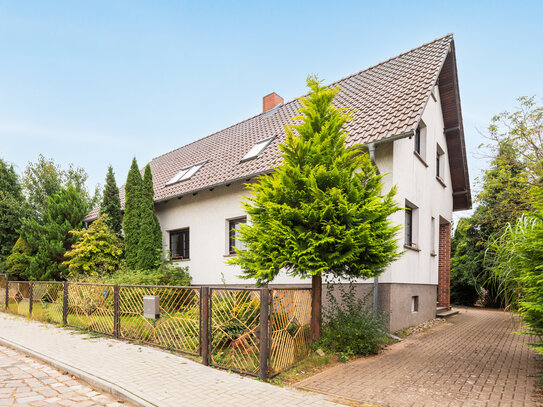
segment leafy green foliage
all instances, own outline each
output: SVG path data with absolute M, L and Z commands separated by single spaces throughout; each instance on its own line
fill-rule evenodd
M 25 240 L 23 238 L 19 237 L 16 242 L 12 249 L 12 253 L 8 257 L 6 261 L 6 272 L 9 274 L 11 279 L 20 280 L 28 280 L 28 271 L 32 257 L 32 250 Z
M 21 220 L 26 216 L 26 202 L 17 175 L 14 170 L 13 166 L 8 166 L 4 160 L 0 159 L 0 264 L 2 264 L 10 254 L 13 247 L 19 236 L 18 231 L 21 225 Z
M 485 173 L 480 183 L 482 189 L 477 198 L 477 207 L 471 216 L 461 221 L 455 232 L 451 263 L 451 300 L 455 303 L 470 305 L 480 296 L 484 288 L 486 295 L 485 302 L 490 305 L 506 305 L 508 300 L 492 278 L 495 266 L 493 252 L 488 250 L 490 242 L 503 234 L 508 224 L 514 224 L 523 213 L 532 209 L 534 204 L 532 189 L 542 183 L 541 160 L 543 156 L 543 108 L 536 105 L 533 98 L 519 98 L 520 106 L 519 110 L 513 113 L 505 112 L 494 117 L 489 128 L 489 134 L 492 144 L 488 146 L 493 155 L 490 167 Z
M 66 189 L 62 189 L 58 194 L 48 198 L 48 204 L 41 220 L 29 219 L 23 224 L 21 237 L 28 243 L 32 250 L 32 258 L 27 273 L 27 279 L 32 280 L 58 280 L 64 277 L 68 267 L 63 264 L 65 252 L 70 249 L 77 239 L 70 231 L 82 228 L 82 218 L 87 214 L 87 206 L 85 198 L 70 184 Z
M 109 284 L 145 285 L 189 286 L 191 283 L 191 278 L 188 272 L 188 267 L 179 267 L 165 263 L 156 269 L 150 270 L 134 270 L 128 269 L 125 265 L 120 267 L 117 271 L 110 275 L 104 275 L 92 281 L 101 282 Z
M 100 207 L 100 215 L 108 214 L 105 221 L 110 230 L 120 236 L 122 232 L 122 215 L 119 191 L 116 182 L 112 166 L 110 165 L 108 168 L 106 179 L 106 184 L 103 193 L 103 198 Z
M 340 286 L 340 298 L 335 297 L 333 285 L 329 285 L 327 296 L 330 306 L 324 309 L 324 324 L 321 338 L 315 342 L 314 348 L 321 348 L 326 352 L 338 353 L 341 357 L 362 356 L 378 353 L 382 346 L 388 342 L 388 338 L 385 333 L 387 320 L 384 314 L 373 316 L 372 305 L 368 304 L 367 297 L 356 299 L 354 289 L 351 284 L 347 290 Z
M 521 313 L 526 324 L 525 332 L 536 337 L 535 348 L 539 353 L 543 353 L 543 210 L 543 204 L 539 203 L 537 210 L 529 214 L 521 216 L 516 223 L 508 226 L 503 235 L 493 241 L 491 248 L 495 254 L 495 272 L 493 277 L 497 281 L 501 293 L 515 310 Z M 543 202 L 543 193 L 539 192 L 539 202 Z
M 329 273 L 336 276 L 369 277 L 379 275 L 388 264 L 398 257 L 396 235 L 399 228 L 391 225 L 387 217 L 399 209 L 394 200 L 395 189 L 385 195 L 381 194 L 381 178 L 372 166 L 367 154 L 357 147 L 345 148 L 346 134 L 343 127 L 350 117 L 344 110 L 333 106 L 332 102 L 339 92 L 338 88 L 327 89 L 315 78 L 309 77 L 307 83 L 312 93 L 301 99 L 302 105 L 297 124 L 286 126 L 286 142 L 280 146 L 283 163 L 272 174 L 259 177 L 257 183 L 247 185 L 253 195 L 243 204 L 251 222 L 240 227 L 240 240 L 246 243 L 247 250 L 236 250 L 239 255 L 228 262 L 242 266 L 245 278 L 256 278 L 259 283 L 271 282 L 283 268 L 293 275 L 304 277 Z
M 48 198 L 60 193 L 62 189 L 66 189 L 71 184 L 82 197 L 85 203 L 90 208 L 94 207 L 98 202 L 99 196 L 99 189 L 97 186 L 92 197 L 87 190 L 85 184 L 88 178 L 88 176 L 84 169 L 70 165 L 68 169 L 64 170 L 51 159 L 47 159 L 40 154 L 36 163 L 29 163 L 26 168 L 22 180 L 24 190 L 31 208 L 35 216 L 39 217 L 47 210 L 49 202 Z
M 140 233 L 137 258 L 138 268 L 142 270 L 149 270 L 158 268 L 163 261 L 162 233 L 159 222 L 155 214 L 154 205 L 154 190 L 151 169 L 148 164 L 145 169 L 142 192 L 141 205 Z
M 70 232 L 79 240 L 73 245 L 71 250 L 65 253 L 66 262 L 62 263 L 68 266 L 70 277 L 77 275 L 90 275 L 107 274 L 112 273 L 118 269 L 120 264 L 122 253 L 122 242 L 118 235 L 110 230 L 107 225 L 108 215 L 104 214 L 98 219 L 90 225 L 88 229 L 76 230 Z
M 125 238 L 125 257 L 128 268 L 133 269 L 138 269 L 138 247 L 141 235 L 140 234 L 141 219 L 142 181 L 141 174 L 135 157 L 130 168 L 125 187 L 125 212 L 123 222 L 123 227 Z

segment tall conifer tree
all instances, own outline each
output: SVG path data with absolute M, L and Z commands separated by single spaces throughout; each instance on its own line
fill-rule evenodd
M 142 192 L 141 209 L 140 238 L 138 248 L 138 268 L 142 270 L 153 270 L 160 266 L 162 259 L 162 234 L 159 223 L 154 210 L 154 191 L 151 168 L 148 164 L 145 169 Z
M 140 239 L 141 215 L 142 187 L 142 178 L 135 156 L 128 174 L 125 189 L 125 210 L 123 222 L 123 227 L 125 239 L 125 257 L 128 268 L 134 269 L 138 269 L 138 247 Z
M 343 109 L 332 106 L 340 88 L 324 88 L 316 78 L 310 77 L 307 82 L 311 92 L 307 97 L 301 98 L 300 116 L 295 118 L 300 123 L 286 127 L 286 142 L 280 146 L 283 163 L 272 174 L 259 177 L 258 182 L 247 186 L 254 193 L 244 205 L 251 222 L 240 226 L 240 240 L 246 243 L 247 250 L 237 250 L 238 256 L 231 259 L 229 263 L 241 265 L 246 278 L 255 278 L 262 283 L 271 282 L 283 269 L 292 276 L 312 277 L 313 293 L 312 334 L 313 340 L 320 336 L 321 275 L 326 274 L 336 277 L 363 278 L 378 276 L 398 255 L 396 236 L 399 227 L 390 225 L 389 216 L 400 208 L 394 201 L 395 188 L 383 196 L 381 178 L 372 166 L 368 155 L 359 148 L 345 148 L 347 134 L 343 128 L 349 117 Z
M 112 166 L 110 165 L 108 168 L 106 179 L 106 183 L 103 194 L 103 199 L 100 208 L 100 216 L 104 214 L 108 215 L 104 220 L 110 230 L 120 236 L 122 228 L 122 216 L 119 192 L 116 182 Z

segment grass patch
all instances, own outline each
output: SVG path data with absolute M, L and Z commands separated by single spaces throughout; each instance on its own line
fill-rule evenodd
M 323 356 L 319 356 L 313 353 L 311 356 L 294 365 L 289 369 L 282 372 L 270 380 L 270 383 L 281 386 L 288 386 L 303 380 L 324 370 L 340 363 L 337 355 L 331 354 L 327 354 Z

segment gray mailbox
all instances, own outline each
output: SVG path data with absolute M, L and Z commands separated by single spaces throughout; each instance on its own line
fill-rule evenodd
M 160 319 L 160 296 L 143 296 L 143 316 L 148 319 Z

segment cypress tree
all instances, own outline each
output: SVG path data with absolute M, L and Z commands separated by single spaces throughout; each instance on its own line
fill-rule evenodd
M 148 164 L 145 169 L 142 192 L 141 211 L 140 238 L 138 248 L 138 268 L 142 270 L 153 270 L 160 266 L 162 259 L 162 234 L 159 223 L 154 211 L 154 192 L 151 168 Z
M 111 231 L 120 236 L 122 229 L 122 216 L 119 192 L 116 182 L 112 166 L 110 165 L 108 168 L 106 179 L 106 183 L 103 194 L 103 199 L 100 208 L 100 216 L 107 214 L 108 216 L 104 218 L 104 221 Z
M 251 222 L 240 226 L 240 240 L 246 244 L 247 250 L 235 250 L 239 254 L 228 263 L 240 265 L 246 278 L 254 278 L 260 283 L 271 282 L 283 269 L 290 275 L 313 278 L 312 339 L 320 337 L 321 278 L 323 274 L 338 278 L 368 278 L 380 275 L 387 265 L 399 257 L 396 238 L 399 227 L 390 225 L 389 216 L 400 209 L 394 200 L 395 188 L 383 196 L 381 176 L 377 174 L 367 154 L 358 147 L 345 148 L 347 134 L 343 128 L 349 117 L 345 110 L 334 106 L 333 102 L 340 88 L 324 88 L 316 78 L 309 77 L 307 83 L 312 93 L 301 99 L 300 116 L 295 118 L 300 124 L 285 126 L 286 140 L 280 147 L 283 162 L 272 174 L 259 177 L 258 182 L 247 186 L 253 193 L 243 205 Z
M 123 221 L 123 227 L 125 238 L 125 257 L 128 268 L 133 269 L 138 269 L 138 247 L 140 239 L 141 213 L 142 189 L 142 180 L 140 171 L 135 156 L 128 174 L 125 189 L 125 211 Z

